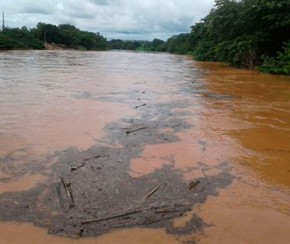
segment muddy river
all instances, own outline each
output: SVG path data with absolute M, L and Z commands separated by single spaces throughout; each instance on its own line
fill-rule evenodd
M 103 243 L 290 243 L 290 78 L 231 68 L 221 64 L 196 62 L 185 56 L 162 54 L 125 52 L 30 51 L 0 52 L 0 243 L 10 244 L 25 243 L 73 243 L 80 244 Z

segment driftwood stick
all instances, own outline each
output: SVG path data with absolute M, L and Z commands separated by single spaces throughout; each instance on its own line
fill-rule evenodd
M 80 162 L 79 161 L 75 163 L 77 164 L 75 166 L 74 164 L 71 168 L 71 171 L 74 171 L 85 166 L 85 160 L 84 160 Z
M 142 104 L 138 106 L 135 107 L 136 109 L 140 107 L 146 106 L 148 104 L 145 103 L 143 104 Z
M 122 224 L 114 225 L 112 227 L 104 229 L 107 230 L 105 229 L 110 229 L 115 228 L 115 229 L 119 228 L 130 227 L 137 226 L 141 226 L 153 224 L 162 220 L 172 219 L 172 218 L 180 216 L 180 214 L 176 215 L 175 215 L 159 218 L 157 218 L 149 220 L 139 222 L 135 223 L 126 223 Z
M 128 134 L 141 130 L 149 128 L 145 126 L 143 127 L 139 127 L 135 129 L 128 130 L 127 129 L 126 134 Z
M 200 182 L 200 181 L 196 179 L 192 181 L 188 184 L 188 190 L 191 190 L 195 188 L 196 186 L 197 188 L 197 186 Z
M 177 214 L 179 215 L 173 215 L 165 217 L 155 218 L 156 219 L 147 220 L 142 223 L 139 224 L 141 225 L 148 225 L 153 224 L 162 220 L 165 220 L 174 218 L 180 216 L 182 216 L 182 214 Z
M 69 199 L 70 199 L 70 195 L 68 190 L 67 185 L 63 178 L 61 176 L 61 181 L 64 188 Z
M 140 210 L 135 210 L 133 211 L 117 215 L 107 217 L 93 220 L 89 220 L 81 222 L 81 224 L 85 224 L 94 223 L 96 222 L 108 220 L 122 217 L 134 214 L 140 212 Z
M 96 156 L 88 158 L 86 158 L 76 161 L 71 167 L 71 171 L 74 171 L 85 166 L 86 162 L 93 159 L 97 159 L 105 156 L 97 155 Z
M 91 220 L 89 220 L 81 222 L 81 224 L 86 224 L 93 223 L 97 222 L 102 221 L 113 219 L 127 216 L 142 212 L 153 209 L 155 209 L 155 207 L 152 207 L 148 208 L 135 210 L 121 214 L 111 216 L 103 218 Z M 157 210 L 157 207 L 156 208 Z
M 175 209 L 167 210 L 156 210 L 155 213 L 174 213 L 183 212 L 187 212 L 193 210 L 190 208 L 186 208 L 188 209 L 177 209 L 173 210 Z
M 159 189 L 161 185 L 158 186 L 154 188 L 147 194 L 146 194 L 140 202 L 140 204 L 147 200 L 149 198 Z
M 71 207 L 75 206 L 75 203 L 72 191 L 72 189 L 71 185 L 72 187 L 71 183 L 67 185 L 68 190 L 69 194 L 69 196 L 71 203 Z
M 64 211 L 65 206 L 64 208 L 64 202 L 63 197 L 61 193 L 61 185 L 59 182 L 56 186 L 57 194 L 60 206 Z
M 67 184 L 61 176 L 61 181 L 66 192 L 69 200 L 70 202 L 70 208 L 74 207 L 75 205 L 73 196 L 71 187 L 71 183 Z
M 170 206 L 166 205 L 160 206 L 153 206 L 146 208 L 141 209 L 133 210 L 132 211 L 120 214 L 107 217 L 103 218 L 89 220 L 83 221 L 82 220 L 81 224 L 87 224 L 99 222 L 109 220 L 123 217 L 128 216 L 135 214 L 144 212 L 150 210 L 154 210 L 155 213 L 159 208 L 159 211 L 165 211 L 164 212 L 165 214 L 166 209 L 165 209 L 166 207 L 168 211 L 172 211 L 172 208 L 177 207 L 187 207 L 191 205 L 187 205 L 177 204 L 176 205 Z M 175 211 L 177 213 L 189 211 L 191 210 L 191 208 L 188 208 L 178 211 L 179 210 Z M 173 211 L 172 213 L 174 213 Z M 171 209 L 168 209 L 169 208 Z M 160 212 L 161 213 L 163 212 Z

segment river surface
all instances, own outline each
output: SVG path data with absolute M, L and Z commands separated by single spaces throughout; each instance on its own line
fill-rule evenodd
M 187 216 L 175 219 L 175 226 L 183 226 L 193 213 L 201 217 L 207 226 L 193 235 L 186 237 L 186 241 L 196 241 L 200 243 L 289 243 L 290 237 L 290 147 L 290 78 L 263 74 L 253 71 L 234 69 L 222 64 L 195 62 L 185 56 L 163 54 L 124 52 L 34 51 L 0 52 L 0 194 L 6 194 L 26 191 L 49 181 L 44 169 L 40 172 L 27 166 L 46 159 L 52 166 L 57 159 L 56 152 L 60 153 L 73 148 L 83 151 L 95 145 L 104 145 L 117 148 L 122 146 L 117 143 L 110 144 L 106 137 L 105 127 L 110 123 L 126 118 L 140 118 L 138 110 L 151 104 L 184 104 L 172 110 L 191 126 L 182 130 L 176 131 L 170 127 L 162 131 L 175 136 L 179 139 L 169 143 L 151 143 L 144 145 L 141 154 L 130 161 L 129 175 L 134 178 L 148 175 L 173 162 L 174 168 L 182 173 L 184 180 L 189 182 L 198 177 L 206 177 L 218 174 L 221 163 L 227 163 L 234 178 L 230 185 L 194 208 Z M 182 243 L 184 237 L 178 237 L 168 234 L 161 228 L 146 228 L 120 229 L 101 236 L 74 240 L 48 235 L 46 229 L 34 226 L 30 223 L 18 223 L 16 217 L 14 222 L 0 222 L 0 243 L 25 243 Z

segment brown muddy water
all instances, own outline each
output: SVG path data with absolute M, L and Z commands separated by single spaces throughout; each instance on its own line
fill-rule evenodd
M 221 64 L 195 62 L 184 56 L 160 54 L 125 52 L 28 51 L 0 52 L 0 243 L 10 244 L 21 243 L 196 243 L 290 243 L 290 141 L 290 78 L 261 74 L 257 72 L 234 69 Z M 58 203 L 55 187 L 61 176 L 70 181 L 75 197 L 75 207 L 64 211 Z M 163 213 L 157 219 L 142 209 L 142 215 L 115 220 L 111 222 L 90 224 L 127 211 L 129 205 L 154 208 L 156 213 Z M 160 202 L 189 204 L 191 209 L 157 209 Z M 191 192 L 185 186 L 196 179 L 201 182 Z M 144 194 L 157 186 L 161 186 L 153 195 L 145 199 Z

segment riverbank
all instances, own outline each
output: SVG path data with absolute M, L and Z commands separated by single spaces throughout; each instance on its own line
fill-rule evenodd
M 45 43 L 44 46 L 45 49 L 48 50 L 74 50 L 74 49 L 66 47 L 65 45 L 61 45 L 50 43 Z

